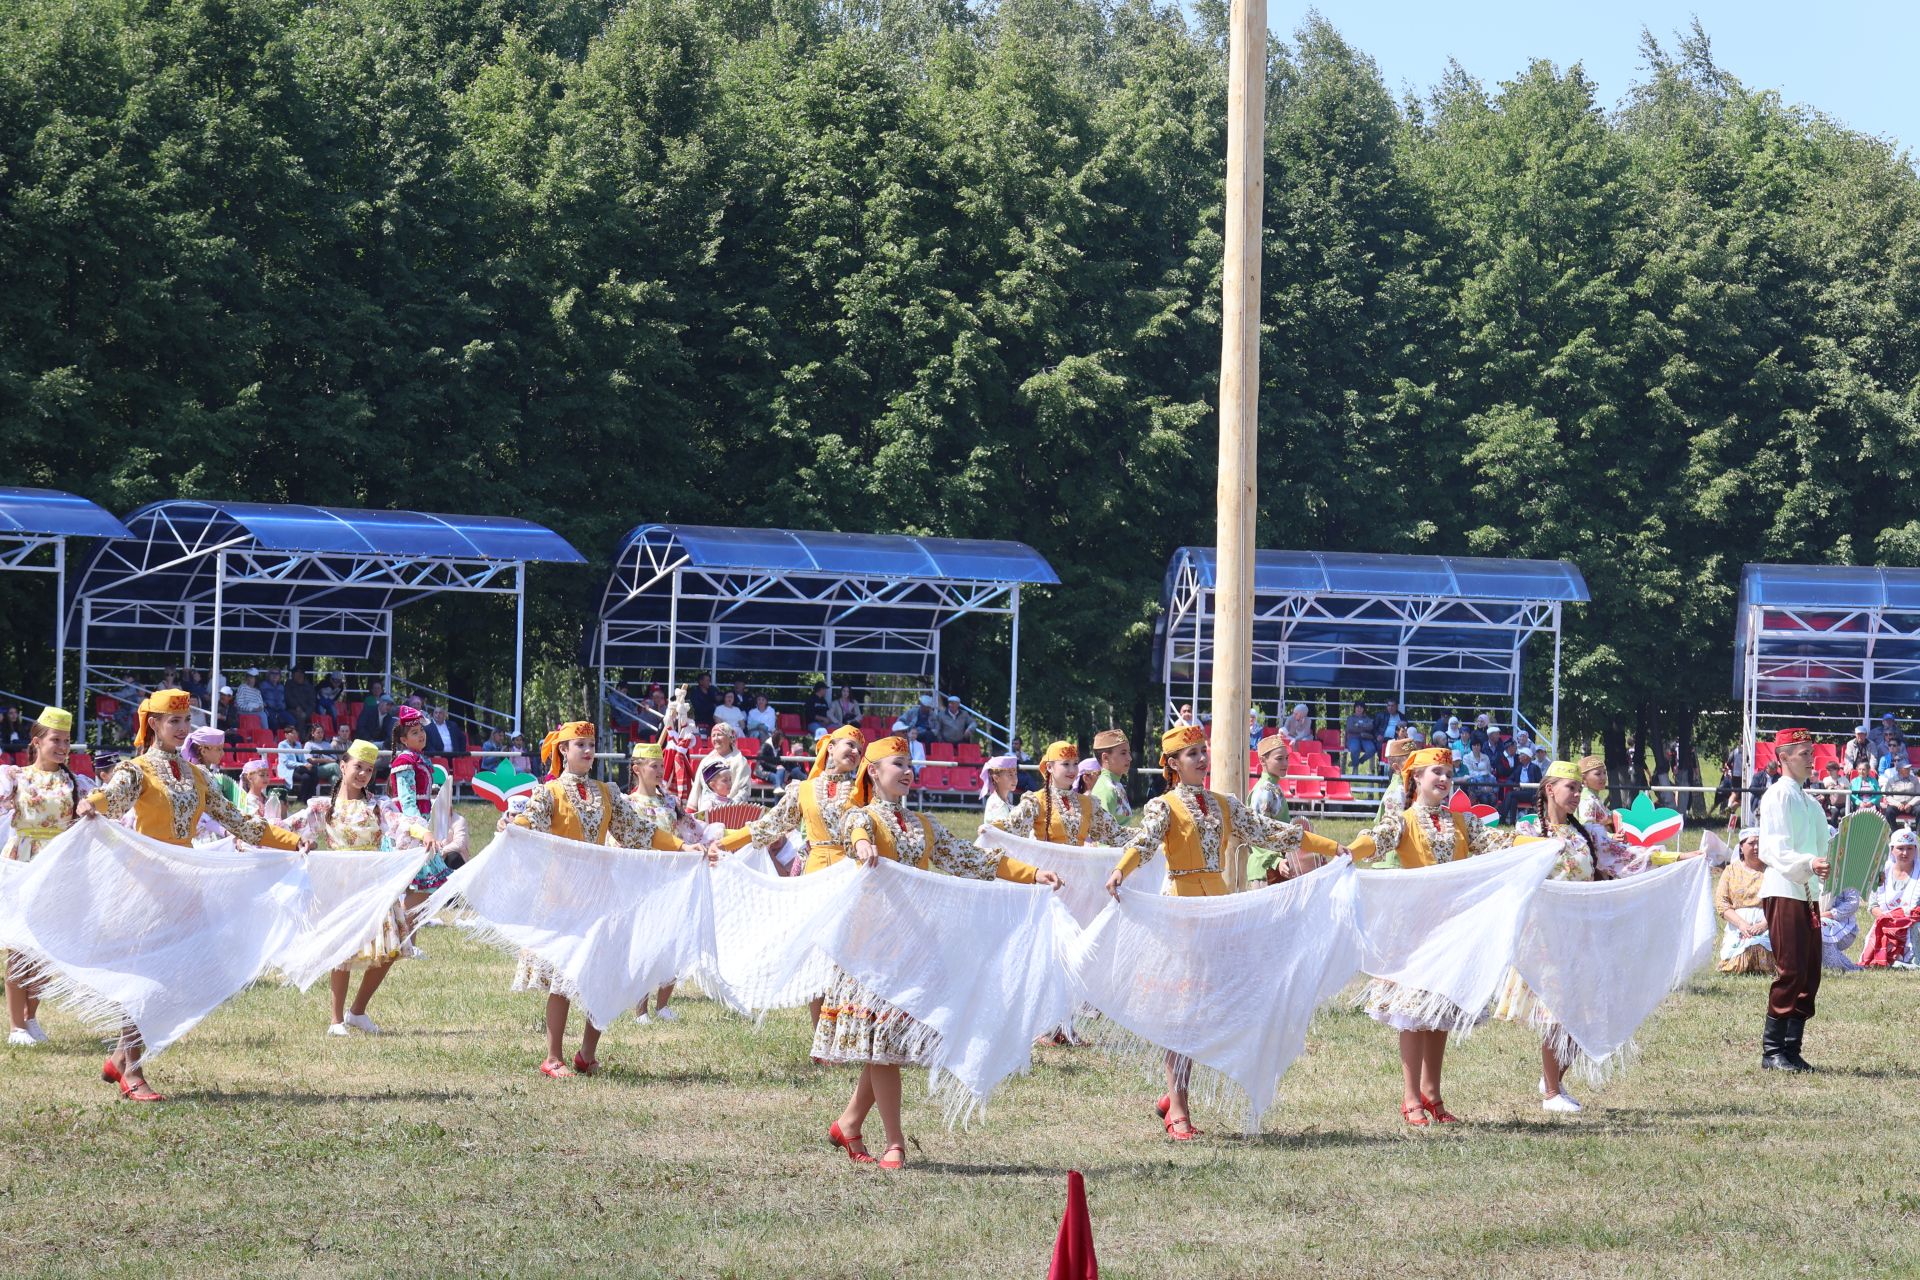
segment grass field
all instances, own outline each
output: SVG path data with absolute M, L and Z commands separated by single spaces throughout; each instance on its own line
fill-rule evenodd
M 138 1108 L 98 1081 L 99 1045 L 56 1011 L 47 1047 L 4 1050 L 0 1274 L 31 1276 L 363 1276 L 544 1275 L 877 1277 L 1044 1275 L 1070 1167 L 1085 1171 L 1102 1274 L 1114 1277 L 1864 1277 L 1920 1274 L 1920 1134 L 1915 1130 L 1920 974 L 1830 975 L 1806 1049 L 1825 1073 L 1791 1080 L 1756 1070 L 1763 980 L 1703 975 L 1644 1033 L 1645 1058 L 1627 1079 L 1582 1095 L 1586 1115 L 1554 1118 L 1537 1110 L 1535 1042 L 1504 1024 L 1484 1028 L 1449 1056 L 1448 1104 L 1470 1123 L 1442 1132 L 1408 1132 L 1398 1119 L 1398 1068 L 1391 1035 L 1344 1006 L 1323 1014 L 1261 1137 L 1215 1136 L 1178 1146 L 1161 1138 L 1146 1080 L 1087 1049 L 1048 1049 L 970 1131 L 945 1132 L 933 1107 L 910 1093 L 911 1168 L 900 1175 L 852 1167 L 823 1141 L 853 1075 L 808 1063 L 805 1013 L 777 1014 L 757 1029 L 703 999 L 684 1000 L 680 1024 L 610 1031 L 599 1078 L 552 1082 L 541 1076 L 540 1000 L 508 994 L 511 960 L 440 927 L 422 936 L 427 958 L 399 965 L 372 1008 L 385 1037 L 328 1039 L 324 994 L 261 986 L 230 1003 L 155 1063 L 153 1080 L 173 1101 Z

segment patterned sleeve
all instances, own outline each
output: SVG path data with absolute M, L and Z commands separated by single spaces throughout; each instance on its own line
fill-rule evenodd
M 927 817 L 924 822 L 929 837 L 928 860 L 933 868 L 957 877 L 982 880 L 995 878 L 1003 860 L 997 852 L 985 850 L 974 844 L 960 840 L 936 820 Z M 1014 872 L 1001 878 L 1017 879 L 1019 866 L 1027 869 L 1026 883 L 1032 883 L 1032 867 L 1014 860 L 1004 860 L 1015 865 Z
M 1039 794 L 1036 790 L 1025 793 L 1004 817 L 990 821 L 986 824 L 1022 837 L 1032 837 L 1034 828 L 1037 806 L 1034 798 Z
M 1303 848 L 1310 853 L 1325 857 L 1336 856 L 1340 847 L 1336 841 L 1310 833 L 1296 822 L 1260 814 L 1232 796 L 1226 796 L 1226 806 L 1231 818 L 1235 835 L 1247 844 L 1263 848 L 1285 857 Z
M 1090 830 L 1085 843 L 1100 846 L 1122 846 L 1130 835 L 1098 801 L 1089 806 Z
M 609 831 L 615 843 L 624 848 L 633 849 L 653 849 L 655 827 L 651 820 L 642 818 L 622 791 L 607 785 L 603 790 L 609 807 Z
M 1356 865 L 1368 863 L 1381 868 L 1396 868 L 1400 865 L 1398 848 L 1404 829 L 1406 810 L 1400 807 L 1389 806 L 1372 827 L 1361 831 L 1348 845 Z
M 843 811 L 834 833 L 836 838 L 850 856 L 853 852 L 855 844 L 861 840 L 871 841 L 872 818 L 865 808 L 850 805 Z
M 206 814 L 222 827 L 246 843 L 287 851 L 295 849 L 301 838 L 287 829 L 268 823 L 264 818 L 248 814 L 226 797 L 221 790 L 208 781 L 204 789 Z
M 750 843 L 764 847 L 772 847 L 783 837 L 801 825 L 802 813 L 799 796 L 799 788 L 810 784 L 810 780 L 802 779 L 789 784 L 783 791 L 779 800 L 772 808 L 749 826 Z
M 1635 849 L 1619 840 L 1600 825 L 1589 823 L 1586 828 L 1594 840 L 1596 872 L 1600 879 L 1621 879 L 1648 870 L 1652 865 L 1651 851 Z
M 1171 821 L 1166 796 L 1160 796 L 1149 800 L 1143 809 L 1140 826 L 1134 831 L 1117 868 L 1124 877 L 1149 862 L 1164 850 L 1165 838 Z
M 551 790 L 546 785 L 540 785 L 527 793 L 527 803 L 523 811 L 509 819 L 513 824 L 541 832 L 550 832 L 553 810 L 553 799 Z
M 1469 846 L 1464 856 L 1472 856 L 1510 847 L 1512 843 L 1512 832 L 1487 827 L 1478 817 L 1470 813 L 1464 815 Z
M 286 828 L 296 834 L 319 842 L 325 830 L 331 807 L 331 800 L 327 797 L 315 797 L 304 807 L 285 821 Z
M 95 811 L 109 818 L 119 818 L 135 804 L 145 783 L 145 775 L 135 760 L 126 760 L 115 767 L 107 781 L 91 798 Z

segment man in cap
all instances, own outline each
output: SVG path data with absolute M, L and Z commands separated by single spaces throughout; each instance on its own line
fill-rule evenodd
M 1814 1069 L 1800 1056 L 1805 1024 L 1813 1016 L 1822 970 L 1822 943 L 1819 901 L 1822 880 L 1831 870 L 1827 855 L 1829 831 L 1822 808 L 1804 789 L 1812 773 L 1813 744 L 1808 730 L 1790 727 L 1776 734 L 1773 747 L 1783 775 L 1766 789 L 1758 807 L 1759 855 L 1765 869 L 1760 893 L 1778 973 L 1770 989 L 1763 1034 L 1762 1068 L 1802 1073 Z
M 1130 743 L 1123 732 L 1116 728 L 1108 728 L 1096 734 L 1092 743 L 1092 754 L 1101 769 L 1091 791 L 1095 803 L 1105 810 L 1117 825 L 1125 823 L 1131 815 L 1132 808 L 1127 791 L 1132 759 Z

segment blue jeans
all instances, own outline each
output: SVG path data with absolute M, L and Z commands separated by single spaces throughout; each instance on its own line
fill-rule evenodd
M 1350 736 L 1346 740 L 1346 752 L 1349 771 L 1357 772 L 1366 761 L 1377 756 L 1377 747 L 1373 741 Z

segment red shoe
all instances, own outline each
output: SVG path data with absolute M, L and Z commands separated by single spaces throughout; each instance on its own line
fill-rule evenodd
M 546 1060 L 541 1063 L 539 1070 L 544 1074 L 554 1079 L 569 1078 L 575 1074 L 563 1063 Z
M 899 1170 L 904 1168 L 906 1163 L 905 1158 L 904 1147 L 900 1144 L 890 1144 L 884 1151 L 882 1156 L 877 1163 L 880 1168 L 890 1170 Z
M 1172 1140 L 1181 1142 L 1189 1141 L 1202 1136 L 1203 1132 L 1193 1125 L 1190 1118 L 1184 1117 L 1179 1120 L 1162 1120 L 1167 1136 Z M 1184 1132 L 1176 1131 L 1175 1125 L 1184 1126 Z
M 583 1054 L 577 1052 L 573 1059 L 574 1072 L 580 1075 L 590 1077 L 596 1074 L 598 1064 L 596 1059 L 590 1062 L 584 1058 Z
M 846 1136 L 835 1119 L 830 1125 L 828 1133 L 830 1145 L 845 1150 L 850 1160 L 858 1164 L 869 1164 L 876 1163 L 875 1159 L 865 1150 L 860 1137 L 857 1133 L 851 1137 Z M 856 1145 L 862 1149 L 855 1151 Z
M 155 1103 L 165 1101 L 164 1097 L 144 1083 L 136 1086 L 122 1078 L 116 1081 L 124 1099 L 142 1103 Z
M 1171 1101 L 1170 1094 L 1163 1094 L 1157 1101 L 1154 1108 L 1158 1116 L 1164 1121 L 1170 1109 Z
M 122 1075 L 111 1057 L 104 1060 L 101 1070 L 101 1077 L 104 1082 L 111 1083 L 119 1083 Z
M 1405 1121 L 1409 1126 L 1418 1127 L 1428 1127 L 1431 1123 L 1422 1104 L 1417 1104 L 1410 1106 L 1403 1104 L 1401 1108 L 1401 1113 Z
M 1435 1122 L 1442 1124 L 1460 1123 L 1458 1118 L 1446 1110 L 1442 1101 L 1438 1099 L 1428 1099 L 1422 1095 L 1421 1100 L 1421 1105 L 1433 1118 Z

